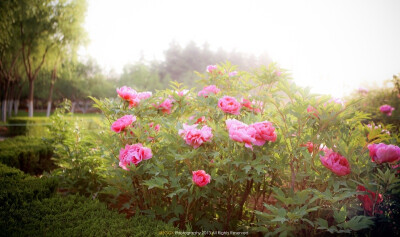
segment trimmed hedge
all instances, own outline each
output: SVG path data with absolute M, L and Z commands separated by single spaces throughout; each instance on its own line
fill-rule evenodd
M 13 117 L 8 120 L 8 123 L 10 126 L 8 130 L 8 135 L 11 136 L 17 136 L 22 135 L 31 136 L 35 137 L 35 136 L 39 137 L 44 136 L 48 134 L 48 129 L 47 125 L 51 124 L 49 118 L 45 117 Z
M 127 220 L 124 215 L 120 214 L 116 211 L 109 210 L 104 203 L 76 195 L 71 196 L 63 197 L 58 196 L 50 199 L 45 199 L 41 201 L 35 201 L 30 204 L 22 205 L 20 209 L 14 211 L 7 217 L 9 221 L 7 226 L 3 226 L 1 236 L 157 236 L 162 231 L 178 231 L 172 226 L 168 225 L 163 222 L 153 220 L 142 216 L 134 216 Z
M 35 200 L 39 200 L 53 196 L 57 187 L 57 181 L 53 178 L 36 178 L 25 174 L 21 171 L 14 168 L 12 168 L 0 163 L 0 184 L 1 182 L 0 191 L 0 213 L 5 212 L 12 209 L 19 208 L 22 204 L 31 202 Z
M 134 216 L 129 219 L 115 210 L 111 210 L 107 209 L 106 204 L 77 195 L 73 195 L 65 197 L 54 194 L 58 183 L 54 179 L 48 178 L 37 178 L 27 175 L 16 169 L 0 164 L 0 236 L 157 236 L 163 231 L 170 231 L 167 233 L 172 233 L 178 229 L 161 221 L 157 221 L 141 216 Z
M 53 150 L 50 144 L 46 144 L 41 138 L 21 136 L 16 136 L 18 137 L 10 138 L 0 142 L 0 162 L 9 166 L 17 168 L 25 172 L 30 174 L 39 175 L 43 173 L 43 171 L 50 171 L 56 167 L 54 163 L 51 159 L 53 154 Z

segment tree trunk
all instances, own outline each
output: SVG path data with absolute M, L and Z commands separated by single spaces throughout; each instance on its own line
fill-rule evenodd
M 19 102 L 20 104 L 19 98 L 15 100 L 14 103 L 14 115 L 17 116 L 19 107 Z
M 33 104 L 34 87 L 34 82 L 33 80 L 29 80 L 29 89 L 28 104 L 29 112 L 28 110 L 28 115 L 29 117 L 33 117 L 33 109 L 34 111 Z
M 2 104 L 2 121 L 5 122 L 6 122 L 7 114 L 7 100 L 5 99 L 3 99 Z
M 7 114 L 7 102 L 9 91 L 10 85 L 10 81 L 8 78 L 7 84 L 5 90 L 4 97 L 2 103 L 2 121 L 5 122 L 6 122 Z
M 13 103 L 14 105 L 14 100 L 10 99 L 9 101 L 8 99 L 8 103 L 7 107 L 8 105 L 7 111 L 8 115 L 6 116 L 11 117 L 12 113 Z
M 75 109 L 76 103 L 77 102 L 72 102 L 71 107 L 71 113 L 73 114 Z
M 47 111 L 46 116 L 49 117 L 51 112 L 52 98 L 54 86 L 56 78 L 57 68 L 58 67 L 54 66 L 51 77 L 51 81 L 49 93 L 47 107 Z

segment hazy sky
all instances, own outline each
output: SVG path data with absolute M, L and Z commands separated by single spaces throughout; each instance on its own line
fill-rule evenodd
M 195 41 L 199 47 L 205 42 L 209 43 L 212 49 L 222 48 L 228 51 L 234 49 L 240 52 L 248 52 L 257 55 L 265 51 L 282 67 L 290 70 L 297 84 L 312 87 L 314 92 L 331 94 L 339 97 L 360 86 L 367 87 L 379 86 L 383 81 L 391 78 L 393 74 L 400 73 L 400 0 L 278 0 L 157 0 L 88 0 L 88 9 L 85 26 L 91 42 L 81 55 L 94 57 L 105 70 L 113 69 L 120 73 L 124 64 L 137 61 L 142 53 L 147 60 L 163 59 L 163 52 L 168 49 L 170 41 L 175 40 L 184 46 L 191 40 Z M 213 64 L 220 62 L 209 62 Z

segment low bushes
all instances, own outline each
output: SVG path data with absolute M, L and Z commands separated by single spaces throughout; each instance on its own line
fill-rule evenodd
M 53 196 L 55 192 L 57 185 L 56 179 L 52 178 L 37 178 L 27 175 L 20 171 L 16 169 L 7 166 L 3 164 L 0 164 L 0 204 L 1 202 L 0 210 L 1 216 L 7 216 L 8 212 L 10 212 L 18 208 L 25 203 L 29 203 L 35 200 L 39 200 Z M 1 222 L 2 226 L 4 224 L 3 219 Z
M 43 171 L 50 171 L 56 167 L 51 159 L 53 152 L 51 145 L 46 143 L 40 138 L 21 136 L 16 137 L 7 139 L 1 142 L 0 143 L 0 163 L 6 164 L 6 165 L 20 169 L 26 173 L 38 175 L 43 173 Z
M 11 136 L 15 136 L 24 135 L 31 136 L 35 137 L 36 136 L 40 137 L 46 135 L 48 131 L 48 129 L 46 125 L 48 125 L 49 119 L 46 117 L 14 117 L 16 118 L 11 118 L 7 121 L 10 126 L 8 130 L 8 135 Z
M 35 201 L 30 204 L 22 205 L 20 209 L 16 210 L 8 216 L 9 225 L 2 227 L 4 231 L 0 235 L 7 236 L 154 236 L 163 231 L 173 231 L 178 230 L 171 226 L 159 221 L 155 221 L 141 216 L 134 216 L 128 219 L 118 212 L 107 209 L 106 205 L 96 200 L 91 200 L 85 197 L 72 195 L 67 197 L 57 197 L 40 201 Z
M 127 219 L 121 214 L 115 211 L 108 210 L 105 204 L 80 196 L 54 196 L 57 183 L 54 179 L 46 178 L 35 178 L 25 174 L 16 169 L 0 164 L 0 205 L 0 236 L 152 236 L 162 231 L 171 231 L 178 230 L 173 227 L 162 222 L 151 220 L 142 216 L 137 216 Z

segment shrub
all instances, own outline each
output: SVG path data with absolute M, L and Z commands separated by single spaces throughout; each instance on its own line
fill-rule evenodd
M 398 133 L 400 129 L 400 75 L 394 75 L 391 81 L 386 81 L 394 86 L 387 86 L 380 88 L 376 88 L 368 90 L 361 88 L 353 93 L 349 98 L 357 99 L 361 101 L 357 104 L 357 109 L 371 115 L 369 119 L 364 122 L 367 123 L 373 122 L 376 125 L 380 124 L 384 125 L 386 130 Z M 386 112 L 384 108 L 387 108 Z M 394 110 L 389 109 L 393 108 Z
M 224 64 L 206 75 L 199 74 L 202 88 L 215 88 L 212 93 L 195 93 L 193 88 L 185 94 L 181 84 L 172 82 L 171 89 L 159 91 L 150 98 L 140 100 L 139 95 L 133 88 L 127 88 L 127 97 L 99 101 L 95 99 L 96 106 L 102 110 L 111 125 L 123 116 L 132 115 L 137 119 L 117 133 L 108 128 L 101 135 L 103 153 L 108 160 L 108 187 L 103 191 L 113 196 L 117 206 L 132 211 L 140 211 L 183 227 L 189 224 L 198 230 L 243 230 L 258 231 L 274 235 L 317 235 L 350 233 L 371 227 L 375 220 L 381 220 L 379 208 L 375 203 L 370 217 L 363 209 L 361 201 L 356 196 L 369 193 L 356 190 L 359 184 L 372 192 L 381 194 L 384 200 L 394 194 L 400 183 L 395 170 L 390 164 L 378 164 L 371 162 L 367 145 L 380 142 L 393 143 L 397 140 L 385 133 L 372 133 L 362 122 L 369 116 L 356 110 L 355 102 L 344 103 L 337 99 L 326 96 L 311 94 L 308 88 L 297 87 L 290 79 L 289 75 L 274 64 L 258 69 L 251 73 L 243 72 L 230 73 L 237 69 L 229 64 Z M 155 125 L 160 127 L 159 131 L 155 129 Z M 197 178 L 199 170 L 202 176 Z
M 52 147 L 44 142 L 41 138 L 34 137 L 20 136 L 9 138 L 0 142 L 0 162 L 9 166 L 17 168 L 25 172 L 30 174 L 39 175 L 43 173 L 43 171 L 49 171 L 55 168 L 54 162 L 51 159 L 53 152 Z
M 0 211 L 2 212 L 2 216 L 8 216 L 3 214 L 18 208 L 25 203 L 29 203 L 35 200 L 39 200 L 51 197 L 54 193 L 57 186 L 57 181 L 53 178 L 36 178 L 25 174 L 18 169 L 12 168 L 2 164 L 0 164 L 0 200 L 1 206 Z
M 49 138 L 45 140 L 54 149 L 53 159 L 55 163 L 59 168 L 53 171 L 52 175 L 58 177 L 60 184 L 60 188 L 69 193 L 78 193 L 87 196 L 96 196 L 104 185 L 102 173 L 105 168 L 102 156 L 104 155 L 97 146 L 94 135 L 95 131 L 91 131 L 88 125 L 99 121 L 91 120 L 89 124 L 87 119 L 72 119 L 67 115 L 70 108 L 70 102 L 66 101 L 61 107 L 56 109 L 55 113 L 50 117 Z
M 45 117 L 13 117 L 8 120 L 8 123 L 10 126 L 8 130 L 9 132 L 8 136 L 17 136 L 24 135 L 34 137 L 41 137 L 46 135 L 48 131 L 47 126 L 49 122 L 49 119 Z
M 6 215 L 0 216 L 5 222 L 1 222 L 1 236 L 147 236 L 156 236 L 166 232 L 171 233 L 177 229 L 160 221 L 156 221 L 142 216 L 134 216 L 129 219 L 115 211 L 107 209 L 106 205 L 96 200 L 91 200 L 85 197 L 72 195 L 65 197 L 58 196 L 53 198 L 23 204 Z

